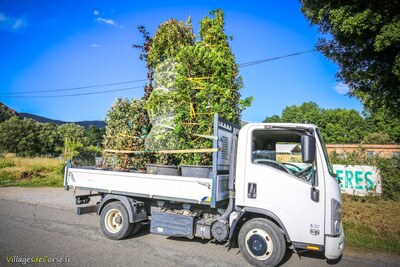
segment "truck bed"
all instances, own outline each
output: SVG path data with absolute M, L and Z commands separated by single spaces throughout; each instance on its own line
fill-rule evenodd
M 105 170 L 93 168 L 66 168 L 64 183 L 66 189 L 78 189 L 89 190 L 99 192 L 134 196 L 155 199 L 170 200 L 191 203 L 210 205 L 213 190 L 216 190 L 216 202 L 220 202 L 228 199 L 228 175 L 217 175 L 216 183 L 213 183 L 213 179 L 208 178 L 204 178 L 150 174 L 134 172 L 125 172 Z
M 89 190 L 104 193 L 110 193 L 148 198 L 209 205 L 213 208 L 221 207 L 227 203 L 229 194 L 229 168 L 231 163 L 232 139 L 233 133 L 239 132 L 239 127 L 215 114 L 214 117 L 214 132 L 213 136 L 205 136 L 213 140 L 212 172 L 209 178 L 164 175 L 133 172 L 123 172 L 91 168 L 72 168 L 68 165 L 65 172 L 64 183 L 66 189 L 78 189 Z

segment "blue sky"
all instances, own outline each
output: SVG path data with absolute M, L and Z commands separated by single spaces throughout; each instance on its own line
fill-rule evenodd
M 44 96 L 73 94 L 120 89 L 141 86 L 144 82 L 133 83 L 71 91 L 28 94 L 23 92 L 69 88 L 146 79 L 146 71 L 144 63 L 138 59 L 139 51 L 131 46 L 142 43 L 142 38 L 136 28 L 143 24 L 152 35 L 158 25 L 169 18 L 184 20 L 190 15 L 196 34 L 199 28 L 199 21 L 213 9 L 222 8 L 225 13 L 225 28 L 227 34 L 233 36 L 231 47 L 239 64 L 313 49 L 319 36 L 316 27 L 311 27 L 300 11 L 300 5 L 297 0 L 275 1 L 205 1 L 94 1 L 38 0 L 34 1 L 20 0 L 0 0 L 0 100 L 15 110 L 67 121 L 94 120 L 102 120 L 116 98 L 140 98 L 143 94 L 143 88 L 99 94 L 69 97 L 47 98 L 18 98 L 14 96 Z M 337 67 L 320 53 L 314 52 L 239 69 L 245 85 L 241 92 L 243 96 L 254 96 L 253 105 L 243 113 L 242 119 L 252 122 L 262 121 L 265 117 L 280 113 L 287 105 L 298 105 L 306 101 L 313 101 L 324 108 L 342 108 L 362 110 L 362 106 L 358 100 L 344 95 L 346 88 L 337 83 L 335 76 Z

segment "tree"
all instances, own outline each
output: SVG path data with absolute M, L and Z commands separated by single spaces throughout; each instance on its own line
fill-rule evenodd
M 20 121 L 20 132 L 19 134 L 21 137 L 18 144 L 18 154 L 21 156 L 32 157 L 40 154 L 41 144 L 39 137 L 39 128 L 41 123 L 29 118 L 25 118 Z
M 21 120 L 19 117 L 15 116 L 1 123 L 0 124 L 0 150 L 5 152 L 14 153 L 18 154 L 19 150 L 19 144 L 23 136 L 21 128 L 22 128 Z
M 12 109 L 6 106 L 6 105 L 1 102 L 0 103 L 0 123 L 1 123 L 11 118 L 11 117 L 18 116 L 18 114 Z
M 317 125 L 321 124 L 322 109 L 314 102 L 305 102 L 299 106 L 293 105 L 285 108 L 282 113 L 281 120 L 283 122 L 288 122 L 309 123 L 313 123 Z
M 61 152 L 60 147 L 62 147 L 62 141 L 60 136 L 57 131 L 57 126 L 53 123 L 38 123 L 38 137 L 40 144 L 39 154 L 42 155 L 53 155 L 57 153 L 58 154 Z
M 58 132 L 63 142 L 63 154 L 64 158 L 70 160 L 79 154 L 79 150 L 86 145 L 88 142 L 85 136 L 84 127 L 73 123 L 69 123 L 58 126 Z
M 388 110 L 395 118 L 400 116 L 400 2 L 396 0 L 386 0 L 382 1 L 368 0 L 359 1 L 355 0 L 346 1 L 324 0 L 299 0 L 302 4 L 301 10 L 313 25 L 317 25 L 321 33 L 330 35 L 319 40 L 317 48 L 329 58 L 339 65 L 340 69 L 337 75 L 338 79 L 348 85 L 350 89 L 349 94 L 360 99 L 367 108 L 375 112 L 384 109 Z
M 83 127 L 72 123 L 68 124 L 64 124 L 58 127 L 52 123 L 41 123 L 29 118 L 22 119 L 18 116 L 14 116 L 0 124 L 0 151 L 11 153 L 15 153 L 19 156 L 33 157 L 34 156 L 46 156 L 58 154 L 62 152 L 64 157 L 68 159 L 72 159 L 79 156 L 79 161 L 84 162 L 94 161 L 94 156 L 89 159 L 84 158 L 88 155 L 101 154 L 97 152 L 100 149 L 91 145 L 96 144 L 101 144 L 102 136 L 105 130 L 90 127 L 86 133 Z
M 368 133 L 368 129 L 366 124 L 362 116 L 357 111 L 353 109 L 349 110 L 345 109 L 323 109 L 321 117 L 320 124 L 316 124 L 321 127 L 321 131 L 325 141 L 329 143 L 359 143 L 363 140 L 364 135 Z
M 274 115 L 270 117 L 266 117 L 263 122 L 270 123 L 277 123 L 281 122 L 281 120 L 280 116 L 276 115 Z
M 373 133 L 368 133 L 363 139 L 361 143 L 366 144 L 393 144 L 394 142 L 387 133 L 381 132 L 371 132 Z
M 103 140 L 105 133 L 105 128 L 98 128 L 93 125 L 90 125 L 85 132 L 85 135 L 90 145 L 100 147 L 102 147 Z
M 47 124 L 41 123 L 29 118 L 22 119 L 16 116 L 0 124 L 0 150 L 11 153 L 15 153 L 20 156 L 26 156 L 30 157 L 40 155 L 53 154 L 58 146 L 61 144 L 57 134 L 57 127 L 53 124 Z
M 363 113 L 365 117 L 365 120 L 369 129 L 369 132 L 374 133 L 382 132 L 388 135 L 389 139 L 397 143 L 400 143 L 400 117 L 395 118 L 391 114 L 387 114 L 384 109 L 376 112 L 372 112 L 365 109 Z
M 305 102 L 299 106 L 293 105 L 285 108 L 282 112 L 281 116 L 276 115 L 266 118 L 263 122 L 272 122 L 311 123 L 318 126 L 325 141 L 329 143 L 357 143 L 361 142 L 368 131 L 367 125 L 363 118 L 356 110 L 338 109 L 326 109 L 320 108 L 315 102 Z

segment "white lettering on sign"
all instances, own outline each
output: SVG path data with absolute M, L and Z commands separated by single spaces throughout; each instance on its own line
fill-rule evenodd
M 338 180 L 341 181 L 340 186 L 342 192 L 347 194 L 363 196 L 370 193 L 377 194 L 382 194 L 381 182 L 381 178 L 379 172 L 376 168 L 372 166 L 354 165 L 333 165 L 334 172 L 335 172 Z

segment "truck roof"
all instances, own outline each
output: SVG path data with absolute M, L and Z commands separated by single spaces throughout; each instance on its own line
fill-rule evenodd
M 316 125 L 312 124 L 294 123 L 247 123 L 242 129 L 251 127 L 252 126 L 264 126 L 270 128 L 293 128 L 293 130 L 297 129 L 302 130 L 308 129 L 312 129 L 314 130 L 318 128 Z

